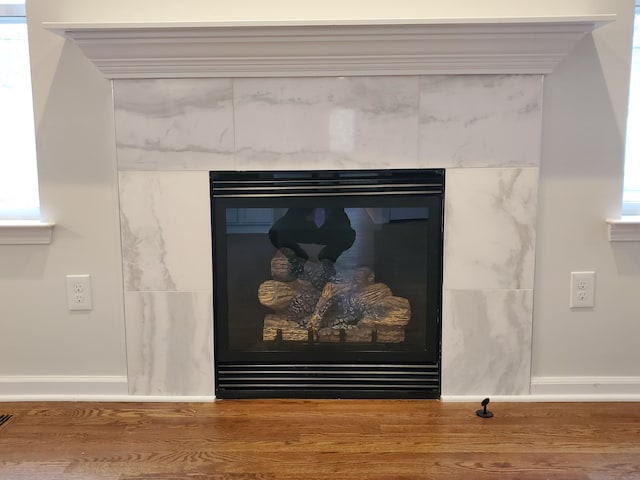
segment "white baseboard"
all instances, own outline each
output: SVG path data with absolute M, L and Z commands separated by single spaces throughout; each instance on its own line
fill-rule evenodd
M 485 397 L 490 397 L 492 402 L 640 402 L 640 377 L 632 376 L 612 376 L 608 377 L 533 377 L 531 381 L 530 395 L 442 395 L 441 400 L 447 402 L 465 402 L 478 403 Z
M 50 375 L 46 376 L 0 376 L 0 400 L 7 396 L 36 396 L 41 397 L 46 396 L 83 395 L 97 396 L 110 395 L 128 395 L 128 382 L 126 376 L 91 376 L 75 375 L 65 376 Z
M 459 402 L 479 404 L 484 398 L 489 397 L 492 403 L 507 402 L 535 402 L 544 403 L 555 402 L 559 403 L 566 402 L 640 402 L 640 394 L 600 394 L 596 395 L 580 394 L 559 394 L 555 395 L 551 394 L 537 394 L 535 395 L 490 395 L 480 396 L 476 395 L 472 396 L 462 395 L 445 395 L 441 397 L 441 401 L 446 402 Z
M 192 402 L 196 403 L 211 402 L 215 400 L 215 396 L 205 396 L 129 395 L 127 376 L 0 376 L 0 402 L 55 401 L 80 401 L 113 402 Z
M 216 396 L 151 396 L 129 395 L 73 395 L 0 395 L 0 402 L 91 402 L 114 403 L 210 403 L 216 401 Z
M 531 381 L 531 394 L 552 395 L 560 394 L 565 395 L 638 395 L 640 398 L 640 376 L 586 376 L 582 377 L 533 377 Z

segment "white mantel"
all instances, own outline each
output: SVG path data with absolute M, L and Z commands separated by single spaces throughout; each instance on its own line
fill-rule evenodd
M 509 18 L 448 18 L 417 20 L 303 21 L 274 22 L 104 23 L 44 23 L 46 28 L 75 42 L 107 78 L 261 77 L 278 76 L 468 74 L 548 74 L 572 49 L 583 36 L 598 27 L 615 19 L 615 14 L 588 16 L 527 17 Z

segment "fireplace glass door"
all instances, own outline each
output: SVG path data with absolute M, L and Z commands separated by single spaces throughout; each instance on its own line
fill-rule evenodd
M 283 397 L 433 397 L 439 395 L 440 328 L 444 175 L 443 170 L 397 170 L 389 171 L 287 172 L 211 172 L 216 372 L 216 395 L 222 398 L 275 396 Z

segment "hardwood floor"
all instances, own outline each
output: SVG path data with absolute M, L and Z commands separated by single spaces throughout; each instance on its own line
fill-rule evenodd
M 474 414 L 479 405 L 410 400 L 225 400 L 210 404 L 54 403 L 0 403 L 0 414 L 14 414 L 0 429 L 0 479 L 61 480 L 98 479 L 118 480 L 219 479 L 241 480 L 250 479 L 341 480 L 354 479 L 516 479 L 531 480 L 554 479 L 640 479 L 640 403 L 545 404 L 541 403 L 490 403 L 493 419 L 481 419 Z

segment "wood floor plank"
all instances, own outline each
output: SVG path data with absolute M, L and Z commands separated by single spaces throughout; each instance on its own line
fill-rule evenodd
M 640 479 L 640 404 L 628 403 L 556 404 L 490 404 L 496 417 L 484 420 L 474 415 L 478 405 L 411 400 L 228 400 L 207 404 L 3 403 L 0 411 L 15 415 L 0 431 L 0 479 L 70 480 L 85 479 L 107 480 L 234 479 L 240 480 L 391 479 L 483 479 L 563 480 Z

